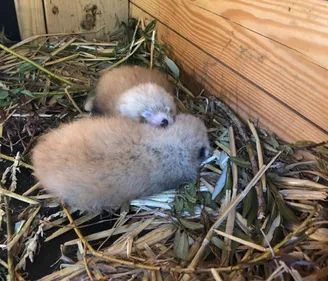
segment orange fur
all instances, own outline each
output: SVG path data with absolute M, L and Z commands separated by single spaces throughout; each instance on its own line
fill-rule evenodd
M 174 188 L 183 183 L 187 183 L 196 179 L 198 167 L 205 158 L 198 153 L 203 148 L 209 152 L 209 144 L 206 129 L 202 121 L 191 115 L 181 114 L 176 117 L 176 122 L 165 129 L 154 127 L 147 124 L 142 124 L 125 117 L 101 117 L 79 120 L 72 123 L 63 125 L 42 137 L 32 152 L 32 161 L 35 168 L 35 175 L 40 181 L 43 187 L 66 201 L 70 205 L 82 210 L 99 211 L 105 208 L 117 208 L 124 202 L 156 193 L 169 188 Z
M 170 109 L 170 114 L 174 120 L 176 113 L 176 107 L 173 96 L 174 88 L 172 84 L 168 81 L 163 73 L 156 69 L 151 70 L 140 66 L 121 66 L 106 73 L 101 76 L 96 86 L 95 95 L 90 95 L 86 101 L 85 108 L 87 111 L 91 111 L 110 116 L 123 115 L 134 119 L 139 120 L 143 111 L 152 111 L 154 115 L 159 112 L 164 112 L 167 105 Z M 128 109 L 125 115 L 120 109 L 121 104 L 127 105 Z

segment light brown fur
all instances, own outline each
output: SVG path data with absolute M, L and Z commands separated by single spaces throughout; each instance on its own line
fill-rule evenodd
M 126 116 L 138 120 L 141 116 L 143 111 L 147 110 L 151 110 L 154 115 L 159 112 L 164 112 L 165 105 L 170 108 L 170 114 L 174 120 L 176 113 L 176 107 L 173 96 L 174 88 L 172 84 L 168 81 L 163 73 L 156 69 L 151 70 L 140 66 L 121 66 L 103 74 L 98 81 L 94 95 L 89 96 L 85 105 L 85 109 L 88 111 L 109 116 L 125 115 Z M 123 104 L 127 104 L 128 110 L 127 114 L 122 114 L 119 107 Z M 146 88 L 141 86 L 141 84 L 150 84 L 155 86 Z M 126 95 L 127 91 L 131 98 L 122 98 L 122 95 Z M 136 91 L 131 91 L 131 89 L 136 89 Z
M 202 147 L 206 152 L 210 150 L 206 129 L 202 121 L 191 115 L 181 114 L 176 117 L 176 122 L 164 130 L 147 124 L 142 124 L 125 117 L 115 117 L 111 118 L 101 117 L 80 120 L 72 123 L 64 125 L 43 136 L 32 152 L 32 161 L 35 168 L 35 175 L 40 181 L 43 187 L 66 201 L 70 206 L 89 211 L 116 208 L 124 202 L 156 193 L 169 188 L 174 188 L 183 183 L 187 183 L 196 179 L 198 167 L 204 159 L 204 155 L 199 155 Z

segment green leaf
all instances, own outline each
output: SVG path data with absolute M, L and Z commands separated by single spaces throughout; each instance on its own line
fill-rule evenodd
M 230 157 L 230 160 L 238 166 L 244 168 L 249 168 L 251 167 L 251 163 L 244 158 L 243 157 L 235 156 L 234 157 Z
M 24 90 L 23 88 L 15 88 L 17 89 L 13 89 L 10 91 L 14 94 L 17 94 Z
M 5 100 L 9 95 L 8 91 L 4 90 L 1 90 L 0 93 L 0 100 Z
M 194 215 L 195 215 L 194 207 L 190 202 L 186 201 L 184 201 L 184 208 L 189 214 L 193 216 Z
M 166 64 L 169 68 L 177 80 L 180 76 L 180 71 L 178 67 L 171 59 L 166 56 L 165 58 L 165 62 Z
M 254 220 L 257 216 L 258 208 L 258 203 L 255 188 L 252 188 L 248 194 L 250 199 L 249 198 L 250 209 L 246 217 L 248 225 L 248 226 L 252 225 Z
M 210 192 L 201 192 L 202 198 L 203 196 L 205 206 L 207 206 L 213 209 L 214 210 L 218 209 L 219 206 L 215 203 L 216 202 L 212 200 L 211 197 L 212 196 Z
M 215 236 L 213 238 L 212 236 L 211 242 L 218 248 L 222 250 L 226 248 L 225 247 L 224 241 L 219 238 Z
M 274 199 L 270 189 L 267 189 L 266 196 L 267 197 L 266 212 L 269 212 L 270 213 L 273 207 L 274 203 Z
M 180 231 L 178 230 L 175 235 L 174 241 L 174 245 L 173 250 L 176 256 L 181 259 L 184 260 L 186 260 L 188 253 L 189 248 L 188 241 L 188 237 L 186 233 L 184 231 L 180 233 Z
M 192 203 L 196 203 L 197 199 L 191 195 L 187 192 L 185 192 L 185 196 L 188 201 Z
M 297 222 L 298 220 L 296 216 L 292 210 L 287 206 L 282 196 L 275 185 L 271 182 L 269 182 L 268 187 L 269 188 L 268 192 L 272 192 L 276 202 L 279 212 L 284 219 L 288 221 Z
M 281 215 L 286 221 L 297 222 L 298 220 L 296 216 L 292 210 L 287 206 L 284 200 L 281 195 L 280 193 L 276 201 L 279 211 Z
M 286 154 L 290 155 L 294 155 L 294 152 L 291 146 L 289 145 L 282 145 L 281 147 L 286 153 Z
M 174 208 L 177 213 L 179 213 L 183 210 L 183 206 L 184 204 L 183 199 L 177 196 L 176 195 L 174 202 Z
M 280 146 L 278 141 L 271 135 L 270 136 L 270 140 L 269 141 L 272 146 L 276 149 L 280 147 L 278 146 Z
M 243 201 L 243 210 L 242 215 L 245 219 L 247 215 L 251 209 L 253 202 L 253 198 L 251 192 L 251 190 L 246 196 L 244 200 Z
M 189 189 L 189 192 L 191 196 L 195 198 L 196 197 L 197 189 L 196 184 L 190 184 L 188 185 Z
M 200 229 L 204 228 L 204 227 L 201 223 L 189 221 L 181 218 L 178 219 L 183 226 L 189 229 L 193 230 Z
M 27 62 L 23 63 L 18 69 L 18 73 L 26 73 L 34 71 L 37 68 L 31 64 Z
M 0 99 L 0 108 L 4 108 L 10 105 L 11 103 L 11 101 L 5 100 Z
M 22 94 L 32 97 L 34 97 L 34 95 L 28 90 L 24 90 L 19 93 Z
M 148 23 L 144 30 L 144 33 L 148 34 L 147 33 L 154 30 L 156 24 L 156 20 L 152 20 L 152 21 Z

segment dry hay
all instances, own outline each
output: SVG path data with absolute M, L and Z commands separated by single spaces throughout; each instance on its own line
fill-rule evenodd
M 56 243 L 62 254 L 49 276 L 41 272 L 49 272 L 48 268 L 39 268 L 43 281 L 66 280 L 297 280 L 324 280 L 328 274 L 327 251 L 328 239 L 327 216 L 328 148 L 327 143 L 317 144 L 303 141 L 292 145 L 284 143 L 251 122 L 245 124 L 223 103 L 217 99 L 189 91 L 178 81 L 180 74 L 177 65 L 165 55 L 165 50 L 155 39 L 155 22 L 145 25 L 143 20 L 131 20 L 127 26 L 122 25 L 118 33 L 112 36 L 112 43 L 85 41 L 81 35 L 50 35 L 31 38 L 17 44 L 2 45 L 0 68 L 1 163 L 2 170 L 0 219 L 1 225 L 1 274 L 11 276 L 12 280 L 29 280 L 24 271 L 29 271 L 28 259 L 32 261 L 38 256 L 39 249 L 74 228 L 78 238 Z M 44 192 L 32 175 L 33 168 L 29 164 L 29 153 L 39 135 L 48 129 L 83 115 L 82 107 L 87 93 L 91 90 L 100 72 L 123 63 L 140 64 L 150 67 L 157 66 L 167 72 L 177 85 L 176 100 L 180 110 L 190 112 L 202 118 L 206 123 L 214 150 L 213 154 L 201 167 L 199 180 L 178 190 L 173 189 L 142 200 L 134 200 L 130 206 L 123 206 L 117 214 L 110 216 L 106 214 L 80 214 L 62 207 L 57 199 Z M 87 228 L 93 230 L 92 226 L 107 220 L 106 228 L 84 235 L 79 230 Z M 311 155 L 312 159 L 304 161 L 300 155 Z

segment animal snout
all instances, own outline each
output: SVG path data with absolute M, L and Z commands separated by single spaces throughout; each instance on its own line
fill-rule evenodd
M 168 126 L 169 122 L 167 119 L 163 119 L 161 123 L 161 127 L 165 128 L 166 127 Z

